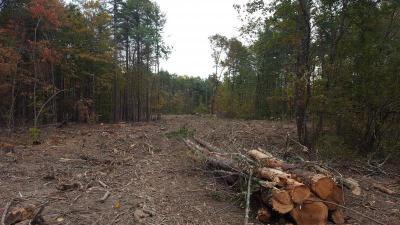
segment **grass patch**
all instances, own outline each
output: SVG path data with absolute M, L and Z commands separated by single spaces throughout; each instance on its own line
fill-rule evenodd
M 170 139 L 182 139 L 194 136 L 195 130 L 188 128 L 185 125 L 181 127 L 176 131 L 173 131 L 166 134 L 166 137 Z

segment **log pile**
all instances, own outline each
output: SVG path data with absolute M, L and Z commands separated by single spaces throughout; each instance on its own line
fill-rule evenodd
M 305 169 L 301 162 L 299 165 L 286 162 L 261 149 L 252 150 L 244 154 L 237 153 L 233 154 L 229 154 L 223 153 L 221 149 L 217 148 L 206 142 L 197 138 L 193 141 L 188 139 L 184 140 L 188 147 L 196 152 L 204 158 L 209 169 L 230 175 L 237 175 L 233 178 L 249 178 L 248 174 L 254 173 L 255 178 L 252 178 L 253 190 L 250 194 L 257 197 L 261 203 L 258 209 L 252 210 L 256 212 L 257 218 L 260 222 L 269 223 L 280 218 L 289 218 L 298 225 L 327 225 L 328 219 L 337 224 L 343 224 L 345 221 L 345 216 L 343 211 L 344 197 L 342 189 L 343 185 L 339 185 L 331 175 Z

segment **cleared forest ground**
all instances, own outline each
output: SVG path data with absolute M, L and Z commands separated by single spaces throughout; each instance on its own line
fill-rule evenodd
M 286 133 L 295 136 L 295 128 L 293 124 L 280 122 L 229 120 L 198 116 L 164 116 L 161 121 L 130 124 L 126 123 L 97 125 L 78 125 L 70 124 L 63 128 L 46 127 L 42 129 L 42 144 L 32 146 L 26 131 L 17 132 L 8 138 L 5 133 L 1 136 L 0 141 L 17 144 L 14 151 L 0 150 L 0 215 L 2 215 L 6 204 L 13 199 L 13 207 L 47 203 L 42 215 L 48 224 L 244 224 L 244 210 L 242 206 L 243 194 L 237 194 L 206 171 L 197 159 L 179 138 L 179 130 L 184 127 L 197 136 L 229 152 L 260 147 L 283 157 Z M 400 178 L 396 170 L 384 167 L 384 173 L 374 171 L 360 163 L 332 160 L 328 165 L 345 176 L 349 176 L 359 181 L 363 188 L 362 196 L 354 196 L 346 189 L 347 224 L 375 224 L 359 214 L 369 215 L 385 224 L 400 224 L 400 200 L 398 194 L 388 195 L 373 187 L 371 183 L 379 183 L 399 192 Z M 107 199 L 101 200 L 107 192 L 111 193 Z M 303 154 L 301 149 L 292 148 L 299 154 Z

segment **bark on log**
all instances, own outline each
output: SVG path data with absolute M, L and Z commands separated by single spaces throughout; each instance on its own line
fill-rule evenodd
M 278 183 L 287 182 L 289 177 L 291 177 L 289 173 L 300 179 L 301 183 L 306 184 L 319 197 L 324 200 L 327 200 L 331 196 L 338 193 L 333 193 L 334 186 L 336 186 L 334 180 L 327 176 L 322 174 L 318 174 L 300 169 L 294 169 L 297 167 L 295 165 L 286 163 L 281 160 L 274 157 L 269 153 L 264 153 L 258 150 L 252 150 L 247 153 L 264 166 L 272 168 L 275 168 L 275 170 L 266 170 L 262 171 L 261 175 L 265 178 Z M 293 200 L 297 203 L 301 203 L 305 198 L 301 199 L 295 199 Z M 288 173 L 279 170 L 276 168 L 281 168 L 288 171 Z M 306 196 L 306 188 L 302 187 L 303 191 Z M 276 177 L 275 180 L 271 180 L 271 177 Z
M 186 139 L 184 141 L 187 146 L 201 155 L 206 159 L 207 165 L 211 167 L 216 169 L 220 169 L 230 171 L 239 171 L 239 170 L 236 166 L 234 161 L 225 157 L 224 157 L 217 153 L 208 151 L 208 150 L 196 144 L 190 140 Z
M 205 148 L 206 148 L 211 151 L 219 153 L 223 153 L 223 151 L 217 147 L 199 138 L 195 137 L 194 136 L 194 140 L 199 143 L 199 144 Z
M 266 204 L 270 205 L 273 210 L 280 214 L 290 214 L 298 225 L 326 225 L 328 217 L 328 211 L 332 210 L 331 219 L 337 223 L 342 223 L 344 220 L 344 215 L 342 210 L 338 206 L 344 204 L 342 188 L 336 184 L 334 180 L 329 176 L 308 171 L 296 165 L 287 163 L 275 157 L 270 153 L 259 150 L 252 150 L 247 153 L 251 158 L 258 162 L 258 166 L 263 167 L 256 170 L 256 176 L 264 181 L 257 180 L 261 190 L 261 200 Z M 238 174 L 246 176 L 246 168 L 242 168 L 240 163 L 236 162 L 229 154 L 225 154 L 219 149 L 206 142 L 198 138 L 197 143 L 190 140 L 185 140 L 186 145 L 203 156 L 206 160 L 208 165 L 213 169 L 220 169 L 229 173 L 236 172 Z M 271 218 L 271 211 L 267 208 L 260 208 L 257 213 L 257 219 L 263 222 L 269 222 Z M 330 201 L 335 204 L 329 204 Z M 251 165 L 255 165 L 254 161 Z
M 264 153 L 258 150 L 250 150 L 248 153 L 250 157 L 251 157 L 261 164 L 263 166 L 271 168 L 281 168 L 284 170 L 292 169 L 296 167 L 295 165 L 286 163 L 283 161 L 272 156 L 272 154 L 266 153 Z
M 288 174 L 280 170 L 271 168 L 264 168 L 266 167 L 259 169 L 257 175 L 259 177 L 276 183 L 281 186 L 284 186 L 287 182 L 287 180 L 291 178 L 290 174 Z

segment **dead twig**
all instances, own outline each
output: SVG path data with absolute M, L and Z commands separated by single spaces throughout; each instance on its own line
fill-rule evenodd
M 245 220 L 244 225 L 248 225 L 249 216 L 250 208 L 250 201 L 251 189 L 252 177 L 253 171 L 254 170 L 250 169 L 250 173 L 249 175 L 247 191 L 246 202 L 245 216 Z
M 71 204 L 71 205 L 77 201 L 82 195 L 83 194 L 79 194 L 78 196 L 74 198 Z
M 1 225 L 5 225 L 5 220 L 9 209 L 13 201 L 12 199 L 11 201 L 7 203 L 4 209 L 4 210 L 1 220 Z
M 106 191 L 106 192 L 103 196 L 99 201 L 102 203 L 103 203 L 108 199 L 111 194 L 111 192 L 110 191 Z
M 108 187 L 108 185 L 107 185 L 103 182 L 100 180 L 98 180 L 98 182 L 102 187 L 107 189 Z
M 297 141 L 297 140 L 290 138 L 290 135 L 282 136 L 284 135 L 278 135 L 280 136 L 286 141 L 287 149 L 288 147 L 290 142 L 292 142 L 298 145 L 303 148 L 302 151 L 305 152 L 310 152 L 309 148 L 306 146 Z

